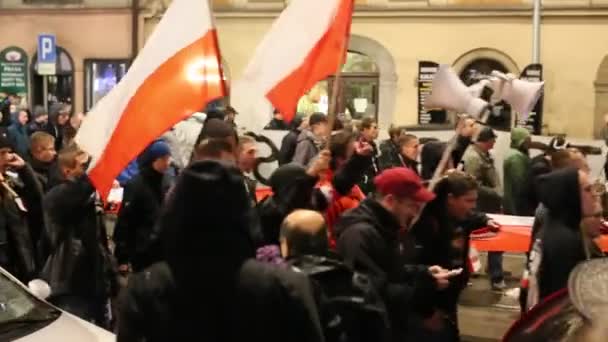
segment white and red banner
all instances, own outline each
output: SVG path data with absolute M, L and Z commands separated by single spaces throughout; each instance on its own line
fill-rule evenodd
M 299 99 L 319 81 L 337 72 L 344 59 L 347 49 L 353 10 L 353 0 L 293 0 L 281 14 L 258 46 L 253 57 L 241 78 L 233 84 L 231 98 L 233 106 L 243 114 L 239 119 L 250 130 L 259 130 L 270 120 L 271 106 L 279 110 L 283 115 L 286 121 L 290 121 L 294 116 Z
M 178 122 L 201 110 L 207 102 L 225 95 L 225 90 L 220 61 L 220 53 L 210 5 L 207 0 L 174 0 L 125 76 L 116 87 L 95 106 L 85 119 L 76 138 L 76 143 L 93 157 L 89 173 L 90 178 L 102 196 L 106 198 L 113 181 L 128 163 L 132 160 L 151 142 Z

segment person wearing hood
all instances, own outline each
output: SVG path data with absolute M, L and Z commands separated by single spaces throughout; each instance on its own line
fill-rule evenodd
M 16 120 L 8 128 L 8 137 L 11 142 L 15 152 L 23 158 L 27 158 L 29 154 L 30 150 L 30 138 L 27 129 L 27 125 L 29 116 L 30 116 L 27 110 L 21 110 L 18 114 Z
M 528 309 L 543 299 L 557 291 L 567 287 L 569 275 L 577 264 L 591 257 L 602 256 L 599 248 L 595 246 L 593 233 L 580 228 L 582 220 L 602 213 L 596 208 L 599 201 L 587 173 L 573 168 L 564 168 L 539 177 L 538 186 L 539 197 L 542 204 L 547 210 L 532 250 L 534 255 L 530 255 L 530 285 L 527 304 Z M 587 252 L 592 250 L 598 251 L 597 256 Z
M 51 135 L 55 138 L 55 147 L 56 151 L 60 151 L 63 147 L 64 141 L 64 130 L 69 121 L 70 117 L 70 106 L 66 104 L 60 103 L 55 103 L 50 106 L 49 113 L 49 119 L 45 131 Z
M 411 170 L 404 168 L 393 168 L 384 171 L 375 178 L 376 192 L 375 196 L 367 198 L 354 209 L 344 214 L 334 228 L 338 238 L 337 251 L 343 258 L 345 263 L 354 270 L 368 275 L 374 288 L 382 296 L 387 308 L 392 330 L 393 341 L 404 341 L 407 334 L 410 313 L 416 311 L 426 316 L 433 313 L 428 311 L 435 290 L 447 286 L 449 282 L 447 271 L 437 266 L 430 267 L 421 265 L 409 266 L 404 265 L 403 246 L 400 242 L 399 235 L 402 228 L 408 227 L 424 205 L 436 196 L 424 187 L 419 177 Z
M 265 198 L 258 204 L 257 209 L 260 219 L 260 223 L 262 228 L 263 240 L 263 245 L 279 245 L 279 234 L 281 225 L 284 219 L 293 211 L 299 209 L 319 209 L 314 200 L 314 188 L 319 179 L 320 174 L 329 168 L 330 156 L 326 150 L 320 154 L 307 169 L 298 164 L 292 163 L 282 166 L 275 170 L 269 179 L 273 194 Z
M 169 199 L 159 221 L 166 260 L 155 264 L 130 278 L 125 300 L 120 310 L 117 342 L 145 341 L 153 342 L 201 340 L 214 341 L 320 342 L 324 341 L 311 284 L 304 274 L 254 260 L 255 252 L 249 233 L 251 208 L 240 171 L 234 167 L 215 161 L 208 160 L 193 163 L 180 174 L 173 195 Z
M 293 162 L 297 163 L 305 167 L 307 167 L 312 160 L 321 150 L 324 144 L 329 131 L 328 121 L 326 115 L 322 113 L 313 113 L 309 119 L 309 129 L 304 129 L 298 137 L 297 144 L 293 160 Z
M 297 145 L 298 136 L 302 133 L 302 131 L 308 127 L 308 119 L 300 116 L 296 116 L 291 123 L 291 128 L 289 132 L 284 136 L 282 140 L 280 149 L 278 159 L 279 166 L 287 164 L 292 162 L 295 152 Z
M 459 341 L 458 314 L 457 310 L 460 293 L 466 288 L 470 275 L 468 260 L 470 241 L 470 233 L 474 230 L 485 226 L 497 231 L 500 227 L 484 214 L 474 212 L 477 202 L 477 196 L 478 182 L 472 177 L 457 170 L 440 179 L 434 190 L 436 197 L 423 210 L 419 220 L 415 223 L 411 230 L 411 236 L 415 241 L 417 250 L 413 257 L 417 264 L 436 265 L 449 270 L 461 270 L 461 273 L 450 279 L 449 287 L 437 293 L 430 304 L 445 319 L 440 325 L 439 331 L 451 331 L 449 341 Z
M 39 131 L 43 131 L 47 127 L 48 121 L 48 111 L 42 106 L 38 105 L 34 107 L 32 120 L 28 123 L 28 134 L 31 135 Z
M 118 215 L 114 236 L 116 246 L 115 255 L 122 271 L 128 269 L 127 264 L 131 264 L 133 270 L 137 272 L 150 265 L 159 259 L 158 251 L 153 248 L 154 228 L 157 218 L 160 213 L 166 190 L 163 183 L 164 175 L 169 169 L 171 156 L 168 144 L 163 140 L 157 140 L 148 146 L 138 158 L 139 174 L 129 181 L 125 187 L 122 205 Z
M 173 160 L 178 169 L 183 170 L 189 163 L 199 134 L 200 134 L 206 115 L 202 113 L 194 113 L 193 115 L 175 125 L 172 129 L 163 135 L 170 147 Z
M 531 175 L 531 160 L 529 156 L 529 145 L 531 141 L 530 134 L 527 129 L 517 127 L 512 129 L 511 134 L 511 144 L 503 162 L 504 192 L 503 202 L 505 214 L 523 216 L 534 216 L 535 209 L 534 202 L 534 197 L 533 180 L 530 179 Z

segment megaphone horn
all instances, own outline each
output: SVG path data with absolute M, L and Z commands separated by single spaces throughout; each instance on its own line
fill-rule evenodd
M 440 108 L 455 111 L 459 113 L 466 113 L 478 118 L 487 107 L 488 103 L 479 98 L 473 96 L 470 92 L 469 88 L 463 83 L 452 69 L 447 65 L 441 65 L 433 80 L 431 94 L 424 102 L 424 106 L 427 111 L 433 108 Z
M 544 85 L 544 82 L 532 82 L 516 79 L 514 79 L 505 83 L 502 94 L 502 98 L 518 113 L 525 117 L 532 111 L 541 96 Z

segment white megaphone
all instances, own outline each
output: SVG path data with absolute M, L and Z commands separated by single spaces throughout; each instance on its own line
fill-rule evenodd
M 492 102 L 494 102 L 494 98 L 496 97 L 501 99 L 508 103 L 514 111 L 525 117 L 531 112 L 538 101 L 542 93 L 544 85 L 544 82 L 533 82 L 521 80 L 510 74 L 506 75 L 496 71 L 492 73 L 493 78 L 491 84 L 491 86 L 494 91 Z
M 475 98 L 480 98 L 482 94 L 485 87 L 490 85 L 491 84 L 490 80 L 484 79 L 468 87 L 469 94 L 470 94 Z
M 455 111 L 459 113 L 466 113 L 479 118 L 489 104 L 481 99 L 472 95 L 470 89 L 463 83 L 452 69 L 447 65 L 440 65 L 438 72 L 436 73 L 432 83 L 432 88 L 431 95 L 425 101 L 424 105 L 426 112 L 434 108 L 438 108 Z

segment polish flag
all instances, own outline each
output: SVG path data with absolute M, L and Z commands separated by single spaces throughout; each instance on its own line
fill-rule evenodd
M 174 0 L 170 6 L 125 76 L 115 88 L 96 105 L 86 117 L 76 137 L 76 143 L 92 156 L 92 163 L 88 171 L 89 177 L 105 200 L 114 180 L 123 169 L 150 143 L 178 122 L 201 110 L 207 102 L 226 95 L 220 61 L 220 53 L 210 5 L 207 0 Z
M 258 46 L 252 59 L 244 72 L 242 78 L 235 82 L 231 96 L 232 105 L 246 115 L 241 118 L 249 123 L 248 128 L 254 130 L 267 123 L 269 117 L 265 117 L 260 111 L 264 111 L 263 103 L 268 101 L 283 114 L 286 121 L 290 121 L 294 116 L 299 99 L 319 81 L 337 72 L 344 59 L 348 44 L 353 8 L 353 0 L 293 0 L 281 14 Z M 270 110 L 268 105 L 265 110 Z

